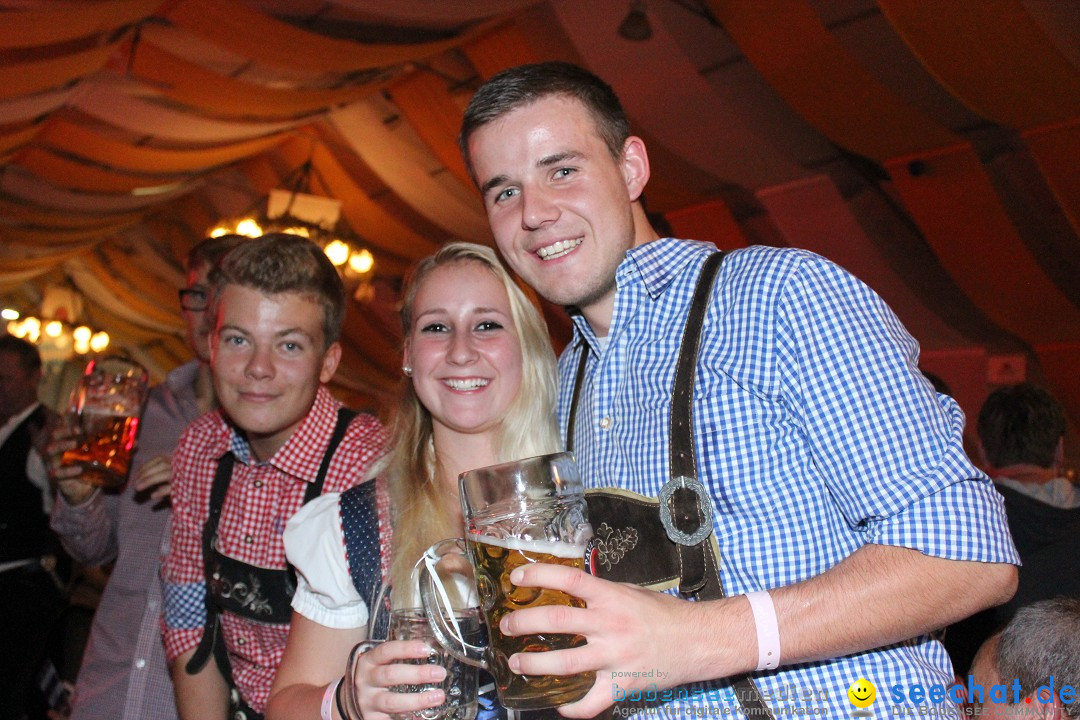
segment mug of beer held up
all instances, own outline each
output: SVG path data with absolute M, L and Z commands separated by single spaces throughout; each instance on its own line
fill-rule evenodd
M 511 672 L 507 659 L 515 653 L 568 649 L 586 644 L 584 636 L 567 634 L 543 634 L 509 637 L 499 631 L 501 617 L 517 609 L 546 605 L 585 606 L 582 600 L 556 590 L 516 586 L 508 580 L 513 569 L 528 563 L 559 564 L 584 569 L 587 544 L 592 536 L 580 477 L 572 453 L 558 453 L 472 470 L 459 477 L 460 497 L 465 521 L 466 539 L 445 540 L 430 547 L 425 555 L 426 568 L 421 574 L 421 597 L 437 638 L 454 656 L 488 669 L 495 678 L 499 699 L 505 707 L 520 710 L 556 707 L 581 699 L 595 683 L 594 672 L 563 676 L 524 676 Z M 447 612 L 448 599 L 435 566 L 459 560 L 463 551 L 469 559 L 488 633 L 488 646 L 480 647 L 467 643 Z
M 148 374 L 142 366 L 128 359 L 112 356 L 93 360 L 87 365 L 83 376 L 72 394 L 67 421 L 77 432 L 77 447 L 62 453 L 61 464 L 65 466 L 77 465 L 83 468 L 82 480 L 98 487 L 118 487 L 126 481 L 137 437 L 140 416 L 148 393 Z

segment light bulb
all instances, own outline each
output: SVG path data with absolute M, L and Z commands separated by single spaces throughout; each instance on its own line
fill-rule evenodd
M 248 218 L 238 222 L 236 229 L 236 234 L 252 238 L 260 237 L 263 233 L 261 226 L 253 219 Z
M 349 267 L 354 271 L 362 275 L 371 271 L 374 264 L 374 258 L 371 252 L 365 248 L 351 255 L 349 259 Z
M 52 338 L 56 338 L 60 336 L 63 330 L 63 324 L 59 321 L 55 320 L 45 324 L 44 329 L 45 335 Z
M 107 348 L 110 341 L 109 335 L 103 331 L 93 334 L 89 342 L 90 348 L 95 352 L 101 352 Z
M 24 337 L 35 343 L 37 342 L 41 332 L 41 324 L 38 318 L 31 316 L 26 318 L 23 322 L 24 331 L 25 331 Z
M 309 239 L 311 239 L 311 232 L 309 228 L 302 226 L 292 226 L 279 231 L 282 232 L 295 235 Z
M 335 239 L 325 246 L 324 251 L 327 256 L 333 265 L 337 266 L 341 266 L 349 260 L 350 250 L 349 246 L 343 241 Z

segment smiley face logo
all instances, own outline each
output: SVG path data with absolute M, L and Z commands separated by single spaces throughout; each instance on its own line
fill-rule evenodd
M 876 698 L 876 688 L 871 682 L 863 678 L 859 678 L 849 687 L 848 692 L 849 701 L 857 708 L 866 708 L 870 706 Z

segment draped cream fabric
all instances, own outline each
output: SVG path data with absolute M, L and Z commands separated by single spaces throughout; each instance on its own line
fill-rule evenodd
M 1080 424 L 1080 378 L 1074 370 L 1080 335 L 1080 13 L 1034 0 L 963 3 L 910 0 L 649 2 L 650 40 L 633 43 L 617 35 L 630 4 L 624 0 L 0 0 L 0 301 L 23 304 L 47 283 L 69 283 L 86 297 L 86 316 L 160 374 L 186 358 L 176 297 L 186 252 L 218 218 L 248 210 L 310 163 L 309 191 L 339 198 L 344 218 L 376 256 L 375 299 L 351 305 L 336 390 L 356 405 L 385 405 L 397 390 L 400 364 L 396 306 L 400 280 L 411 264 L 452 238 L 491 243 L 485 212 L 455 145 L 462 110 L 478 83 L 510 65 L 551 58 L 580 62 L 605 77 L 619 93 L 650 152 L 652 174 L 645 200 L 674 231 L 731 248 L 757 242 L 810 248 L 840 262 L 881 292 L 922 344 L 928 365 L 959 384 L 968 415 L 979 407 L 987 378 L 960 378 L 995 353 L 1027 353 L 1034 377 L 1052 386 Z M 562 311 L 545 305 L 559 345 L 569 330 Z

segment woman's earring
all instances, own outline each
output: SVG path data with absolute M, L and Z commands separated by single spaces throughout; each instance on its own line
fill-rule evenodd
M 411 377 L 413 370 L 411 365 L 402 365 L 402 371 L 405 376 Z

